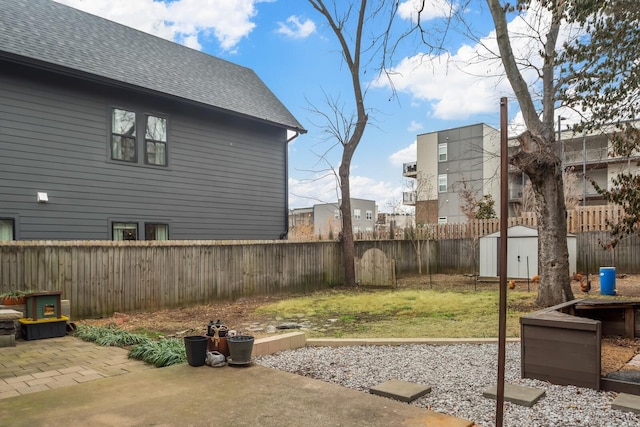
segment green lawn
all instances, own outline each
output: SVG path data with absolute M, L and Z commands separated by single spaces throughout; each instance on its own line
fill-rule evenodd
M 256 312 L 286 319 L 302 315 L 316 323 L 326 323 L 328 319 L 338 319 L 324 332 L 310 332 L 308 336 L 319 337 L 366 338 L 387 337 L 413 338 L 417 337 L 438 338 L 498 337 L 498 317 L 499 297 L 497 291 L 463 291 L 420 289 L 393 290 L 363 291 L 338 290 L 320 293 L 316 295 L 286 299 L 278 302 L 262 305 Z M 508 296 L 507 325 L 507 337 L 519 337 L 519 316 L 536 310 L 535 303 L 536 294 L 532 292 L 509 291 Z

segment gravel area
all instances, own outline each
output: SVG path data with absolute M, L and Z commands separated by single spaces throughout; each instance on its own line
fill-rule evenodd
M 497 344 L 464 344 L 455 345 L 358 346 L 354 347 L 306 347 L 256 358 L 258 364 L 333 383 L 365 392 L 371 387 L 392 379 L 403 380 L 432 386 L 430 393 L 412 402 L 413 405 L 471 420 L 483 427 L 495 426 L 496 401 L 482 397 L 483 390 L 497 384 Z M 504 426 L 609 426 L 613 427 L 640 426 L 640 415 L 611 409 L 611 403 L 617 394 L 570 386 L 559 386 L 536 380 L 520 378 L 520 343 L 507 343 L 505 378 L 508 383 L 540 388 L 546 390 L 546 395 L 532 409 L 505 402 Z

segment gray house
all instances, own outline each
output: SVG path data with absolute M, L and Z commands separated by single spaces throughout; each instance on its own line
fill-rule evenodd
M 305 130 L 252 70 L 48 0 L 0 0 L 0 217 L 0 240 L 63 239 L 275 239 L 286 236 L 288 226 L 287 143 Z

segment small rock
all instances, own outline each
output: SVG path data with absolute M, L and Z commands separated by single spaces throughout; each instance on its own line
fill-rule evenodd
M 272 325 L 270 325 L 265 328 L 265 332 L 271 334 L 276 332 L 276 327 Z
M 276 326 L 277 329 L 299 329 L 300 327 L 300 325 L 296 323 L 290 322 L 292 323 L 283 323 Z

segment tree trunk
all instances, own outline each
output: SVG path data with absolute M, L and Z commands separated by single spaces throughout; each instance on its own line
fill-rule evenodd
M 343 161 L 339 168 L 340 186 L 342 201 L 341 199 L 340 209 L 342 220 L 342 226 L 341 239 L 343 250 L 344 274 L 344 285 L 352 287 L 356 285 L 355 270 L 355 251 L 351 209 L 350 184 L 349 180 L 350 162 L 345 160 L 345 156 L 343 154 Z
M 542 306 L 549 307 L 573 299 L 573 295 L 570 286 L 570 276 L 566 274 L 569 269 L 569 261 L 566 231 L 567 227 L 564 204 L 564 197 L 562 189 L 562 181 L 557 179 L 552 180 L 548 179 L 542 181 L 543 187 L 538 195 L 546 200 L 542 203 L 537 203 L 538 230 L 539 269 L 541 277 L 545 278 L 544 282 L 539 283 L 539 289 L 537 303 Z
M 520 71 L 521 60 L 517 60 L 512 49 L 506 16 L 509 10 L 508 3 L 497 0 L 486 0 L 492 15 L 496 31 L 496 38 L 505 72 L 517 99 L 527 130 L 519 136 L 520 150 L 510 158 L 509 162 L 527 174 L 531 181 L 535 197 L 538 229 L 539 272 L 540 278 L 537 303 L 543 306 L 551 306 L 573 299 L 570 283 L 567 240 L 567 224 L 562 175 L 562 165 L 559 157 L 554 133 L 555 85 L 556 44 L 565 8 L 569 2 L 557 1 L 551 9 L 552 13 L 550 26 L 539 38 L 544 47 L 538 51 L 544 60 L 541 70 L 542 92 L 541 104 L 542 119 L 533 99 L 531 86 L 524 78 Z M 521 6 L 530 7 L 529 2 L 523 2 Z
M 562 303 L 574 298 L 570 285 L 566 211 L 562 181 L 562 167 L 559 157 L 552 151 L 542 149 L 542 147 L 553 147 L 554 144 L 532 137 L 531 133 L 525 132 L 520 138 L 521 146 L 527 151 L 519 151 L 509 161 L 524 171 L 529 176 L 536 199 L 536 212 L 538 224 L 538 268 L 541 279 L 538 291 L 537 304 L 546 307 Z

